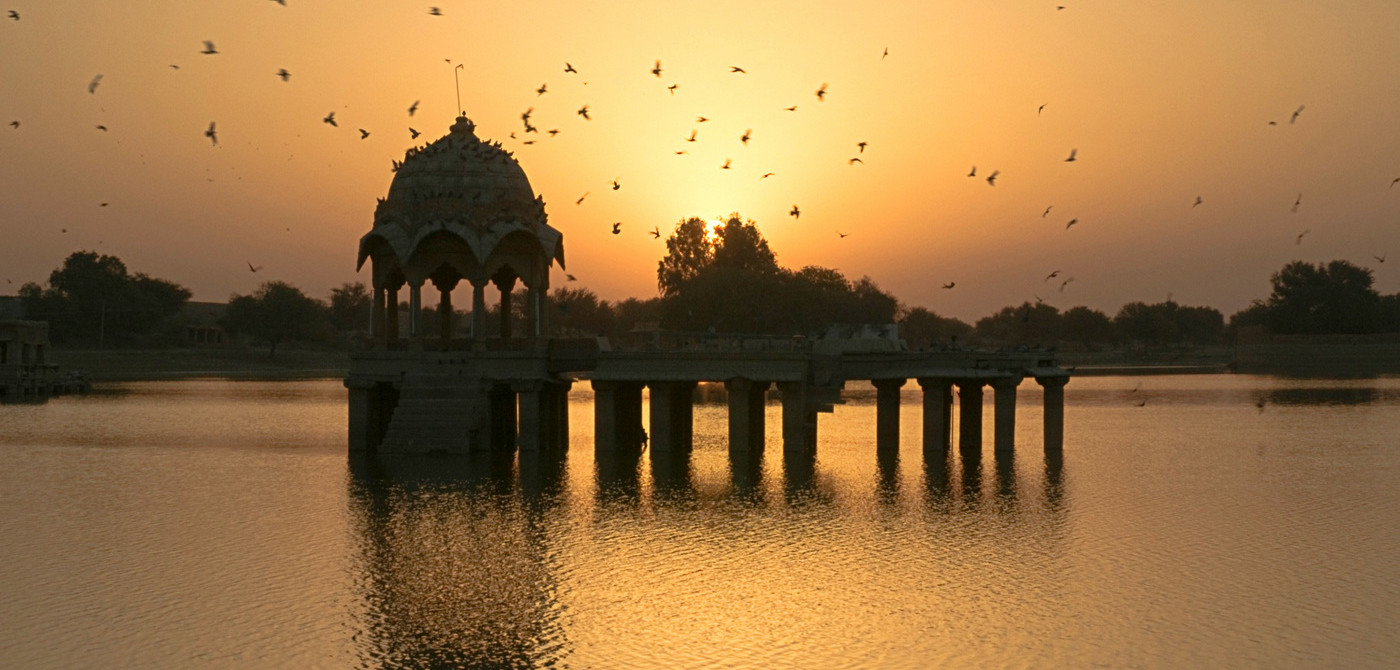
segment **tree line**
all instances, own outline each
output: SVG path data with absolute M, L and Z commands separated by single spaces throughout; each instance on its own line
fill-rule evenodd
M 1203 345 L 1225 343 L 1242 327 L 1282 334 L 1350 334 L 1400 332 L 1400 293 L 1382 296 L 1374 288 L 1373 271 L 1343 260 L 1314 264 L 1294 260 L 1271 276 L 1272 293 L 1226 319 L 1213 307 L 1179 305 L 1175 301 L 1126 303 L 1112 316 L 1084 305 L 1062 310 L 1037 300 L 1010 306 L 970 323 L 918 306 L 907 306 L 868 277 L 851 280 L 836 269 L 812 265 L 797 269 L 783 268 L 755 223 L 735 213 L 714 227 L 698 217 L 681 220 L 667 240 L 667 252 L 657 265 L 658 296 L 607 302 L 587 288 L 563 287 L 550 292 L 550 330 L 560 336 L 623 336 L 640 324 L 651 323 L 665 330 L 713 333 L 816 336 L 833 324 L 899 324 L 901 336 L 915 349 L 955 345 L 1002 347 L 1079 345 L 1085 347 Z M 174 282 L 129 271 L 120 258 L 79 250 L 50 274 L 47 286 L 27 282 L 18 293 L 27 318 L 49 321 L 53 341 L 74 346 L 160 346 L 184 343 L 183 324 L 178 317 L 192 293 Z M 232 294 L 219 325 L 232 336 L 266 345 L 271 356 L 284 341 L 345 347 L 368 331 L 371 294 L 363 283 L 345 283 L 320 300 L 285 282 L 270 280 L 248 295 Z M 419 316 L 425 332 L 437 332 L 439 316 L 433 307 L 424 307 Z M 508 315 L 524 333 L 523 292 Z M 485 317 L 487 332 L 496 332 L 502 316 L 494 305 Z M 457 313 L 460 333 L 470 321 L 470 313 Z

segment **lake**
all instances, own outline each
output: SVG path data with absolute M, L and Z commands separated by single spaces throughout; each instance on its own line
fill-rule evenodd
M 560 459 L 349 458 L 346 453 L 346 393 L 339 380 L 269 382 L 208 380 L 126 383 L 40 405 L 0 406 L 0 666 L 25 668 L 190 667 L 885 667 L 1388 667 L 1400 651 L 1400 378 L 1325 380 L 1231 375 L 1075 378 L 1066 389 L 1066 436 L 1062 459 L 1042 451 L 1039 387 L 1021 385 L 1015 458 L 993 456 L 989 392 L 983 457 L 925 461 L 920 447 L 920 390 L 905 385 L 899 456 L 876 455 L 874 388 L 849 384 L 845 404 L 821 416 L 815 466 L 784 468 L 778 404 L 767 407 L 768 447 L 758 462 L 730 463 L 723 405 L 696 405 L 694 453 L 679 461 L 647 452 L 635 467 L 594 464 L 591 392 L 583 382 L 571 393 L 570 450 Z

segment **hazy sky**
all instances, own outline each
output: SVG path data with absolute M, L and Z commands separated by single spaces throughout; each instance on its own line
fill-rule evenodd
M 1268 275 L 1290 260 L 1348 259 L 1374 269 L 1381 292 L 1400 291 L 1400 144 L 1400 1 L 1267 0 L 924 0 L 904 2 L 587 2 L 452 0 L 159 0 L 99 1 L 2 0 L 0 34 L 0 276 L 0 294 L 40 280 L 77 248 L 118 255 L 130 268 L 184 284 L 201 300 L 221 300 L 279 278 L 320 297 L 355 275 L 355 249 L 404 149 L 445 134 L 455 114 L 453 64 L 462 63 L 461 102 L 481 136 L 513 149 L 565 241 L 569 272 L 605 298 L 652 297 L 664 243 L 645 232 L 693 216 L 712 218 L 736 211 L 757 221 L 784 266 L 832 266 L 854 279 L 866 274 L 905 302 L 969 320 L 1037 296 L 1061 308 L 1082 304 L 1112 312 L 1132 300 L 1211 305 L 1229 314 L 1268 293 Z M 524 135 L 519 115 L 533 106 L 532 124 L 559 134 Z M 216 122 L 217 148 L 202 134 Z M 333 110 L 340 128 L 321 122 Z M 201 55 L 205 39 L 220 53 Z

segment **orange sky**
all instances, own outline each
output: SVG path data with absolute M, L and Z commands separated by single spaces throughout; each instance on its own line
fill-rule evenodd
M 1400 291 L 1400 186 L 1389 188 L 1400 171 L 1400 4 L 1390 0 L 1325 3 L 1288 0 L 1216 1 L 1051 2 L 554 2 L 307 0 L 150 0 L 134 3 L 4 0 L 22 19 L 0 21 L 0 220 L 0 294 L 45 277 L 71 250 L 92 249 L 122 257 L 130 268 L 184 284 L 201 300 L 223 300 L 272 278 L 287 280 L 320 297 L 355 275 L 355 249 L 404 149 L 444 134 L 454 114 L 453 63 L 463 62 L 462 103 L 483 138 L 500 140 L 515 153 L 565 239 L 569 272 L 607 299 L 655 295 L 655 270 L 665 245 L 644 232 L 690 216 L 717 217 L 736 210 L 757 221 L 785 266 L 820 265 L 871 278 L 905 302 L 969 320 L 1038 296 L 1061 308 L 1084 304 L 1113 313 L 1126 301 L 1174 299 L 1232 312 L 1268 294 L 1268 275 L 1288 261 L 1346 259 L 1374 268 L 1381 292 Z M 525 147 L 519 115 L 530 106 L 538 128 L 560 130 Z M 217 122 L 218 147 L 202 136 L 210 121 Z M 202 40 L 212 40 L 220 54 L 201 56 Z M 320 122 L 334 110 L 339 129 Z M 587 103 L 592 122 L 574 113 Z M 981 177 L 999 169 L 995 187 Z M 648 73 L 659 58 L 663 77 Z

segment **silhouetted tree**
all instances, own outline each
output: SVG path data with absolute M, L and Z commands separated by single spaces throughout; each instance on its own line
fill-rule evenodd
M 1372 287 L 1373 279 L 1372 271 L 1343 260 L 1333 260 L 1325 265 L 1296 261 L 1290 263 L 1271 276 L 1272 292 L 1266 303 L 1265 325 L 1274 333 L 1360 333 L 1373 332 L 1378 328 L 1377 313 L 1380 297 Z
M 667 296 L 674 295 L 685 281 L 692 279 L 703 269 L 709 266 L 713 259 L 714 247 L 709 239 L 705 220 L 693 217 L 678 222 L 675 229 L 666 242 L 668 254 L 659 262 L 658 273 L 658 286 L 662 295 Z
M 977 334 L 988 341 L 1003 344 L 1052 344 L 1060 338 L 1061 327 L 1058 309 L 1048 304 L 1024 302 L 1019 306 L 1008 306 L 991 316 L 978 320 L 975 325 Z
M 550 298 L 552 324 L 556 332 L 566 335 L 602 335 L 611 332 L 614 327 L 615 315 L 612 306 L 607 302 L 599 299 L 593 291 L 585 288 L 559 288 L 552 292 Z
M 174 283 L 139 273 L 132 276 L 119 258 L 80 250 L 69 255 L 61 266 L 50 274 L 47 290 L 32 282 L 22 286 L 19 295 L 29 317 L 51 322 L 51 335 L 55 341 L 126 341 L 150 334 L 167 318 L 179 312 L 191 295 L 188 290 Z
M 269 358 L 274 357 L 278 345 L 284 341 L 316 339 L 323 336 L 330 324 L 328 310 L 323 303 L 304 294 L 300 289 L 281 281 L 272 281 L 262 284 L 257 291 L 247 296 L 232 295 L 222 325 L 231 332 L 244 334 L 269 343 Z
M 1112 320 L 1105 313 L 1083 306 L 1076 306 L 1062 313 L 1060 319 L 1062 340 L 1087 344 L 1106 344 L 1112 342 L 1117 334 Z
M 368 330 L 372 301 L 372 297 L 368 289 L 362 282 L 344 283 L 340 288 L 332 289 L 329 304 L 331 322 L 340 332 L 347 332 Z
M 958 339 L 967 340 L 974 330 L 971 325 L 955 318 L 941 317 L 924 307 L 915 307 L 906 311 L 898 321 L 901 335 L 911 348 L 918 349 L 926 348 L 936 343 L 950 343 Z

